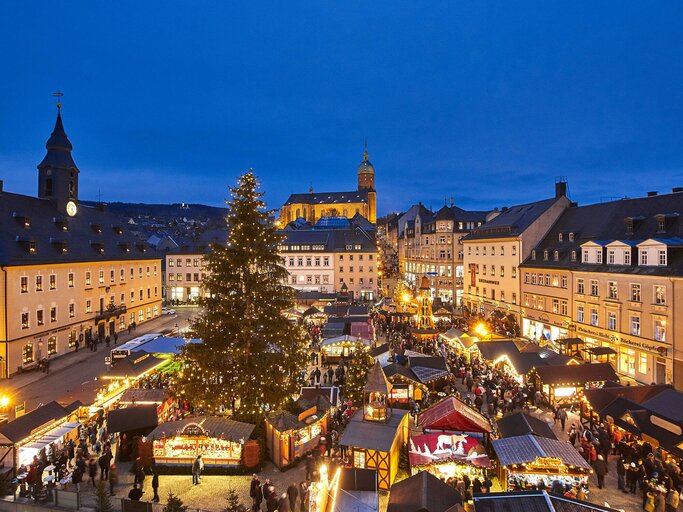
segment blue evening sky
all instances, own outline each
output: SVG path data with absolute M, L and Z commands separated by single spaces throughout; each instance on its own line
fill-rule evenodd
M 489 208 L 550 197 L 556 176 L 567 176 L 572 199 L 585 203 L 621 196 L 643 196 L 647 190 L 665 191 L 683 184 L 683 2 L 585 1 L 568 2 L 484 1 L 311 1 L 307 2 L 139 1 L 12 2 L 3 5 L 0 20 L 0 50 L 3 72 L 0 81 L 0 175 L 6 190 L 35 195 L 37 170 L 56 115 L 52 91 L 63 90 L 63 118 L 81 174 L 81 198 L 141 202 L 197 202 L 220 205 L 233 178 L 251 166 L 261 176 L 269 205 L 277 208 L 290 193 L 307 191 L 311 182 L 317 191 L 354 189 L 364 138 L 368 137 L 371 160 L 375 166 L 380 213 L 404 208 L 417 201 L 439 208 L 447 195 L 466 208 Z

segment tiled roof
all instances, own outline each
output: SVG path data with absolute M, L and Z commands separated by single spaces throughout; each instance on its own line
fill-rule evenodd
M 540 366 L 536 368 L 536 372 L 543 384 L 556 385 L 580 383 L 612 381 L 618 381 L 618 378 L 611 363 L 587 363 L 585 364 L 555 365 L 549 366 Z
M 571 465 L 581 469 L 590 470 L 590 466 L 574 447 L 569 442 L 530 435 L 491 440 L 501 466 L 507 466 L 514 464 L 527 464 L 532 462 L 538 457 L 547 457 L 560 458 L 564 464 Z
M 338 192 L 328 192 L 296 194 L 290 195 L 284 205 L 301 204 L 335 204 L 368 202 L 368 190 L 361 190 L 360 191 Z
M 168 438 L 175 436 L 183 430 L 185 426 L 192 423 L 197 424 L 206 432 L 214 437 L 223 437 L 228 440 L 236 442 L 244 441 L 248 440 L 255 427 L 255 425 L 215 416 L 198 416 L 196 417 L 188 417 L 181 420 L 163 423 L 153 430 L 147 437 L 149 439 L 160 439 L 163 435 Z
M 376 450 L 382 452 L 389 452 L 400 425 L 404 418 L 409 412 L 408 410 L 393 409 L 392 413 L 386 423 L 369 421 L 363 421 L 363 411 L 359 410 L 355 412 L 339 440 L 339 445 Z
M 516 412 L 503 417 L 496 421 L 497 428 L 502 438 L 513 437 L 530 434 L 557 440 L 557 438 L 549 424 L 544 421 L 522 412 Z
M 417 511 L 438 512 L 446 512 L 457 503 L 462 502 L 462 497 L 458 491 L 427 471 L 422 471 L 391 486 L 387 512 L 413 512 Z
M 493 238 L 504 236 L 515 236 L 523 232 L 538 218 L 557 202 L 562 200 L 567 201 L 567 198 L 552 198 L 525 204 L 513 206 L 504 211 L 501 211 L 500 214 L 480 227 L 473 230 L 466 238 L 470 240 Z

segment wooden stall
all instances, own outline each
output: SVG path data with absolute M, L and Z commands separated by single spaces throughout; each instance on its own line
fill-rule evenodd
M 440 431 L 476 433 L 484 435 L 490 434 L 493 429 L 488 418 L 473 408 L 453 396 L 448 396 L 423 412 L 418 417 L 418 426 L 422 428 L 425 432 L 436 432 Z
M 364 391 L 364 404 L 362 409 L 355 412 L 340 439 L 339 444 L 347 447 L 352 468 L 375 469 L 378 474 L 378 487 L 382 490 L 389 490 L 398 472 L 400 453 L 408 438 L 409 422 L 408 411 L 391 409 L 388 397 L 392 386 L 387 380 L 378 362 L 370 372 Z
M 265 420 L 266 430 L 266 446 L 271 459 L 277 468 L 286 467 L 313 450 L 318 447 L 322 436 L 327 433 L 329 422 L 329 411 L 330 407 L 329 400 L 326 407 L 314 405 L 297 415 L 287 411 L 276 411 L 267 415 Z M 319 401 L 325 400 L 323 396 L 318 395 Z
M 255 425 L 236 421 L 222 417 L 210 416 L 198 416 L 165 423 L 154 429 L 146 438 L 152 442 L 153 455 L 158 465 L 165 466 L 181 466 L 190 467 L 197 456 L 201 455 L 205 466 L 214 467 L 236 467 L 242 464 L 243 447 L 253 432 Z
M 325 339 L 320 344 L 320 349 L 326 357 L 326 361 L 332 363 L 336 363 L 340 361 L 342 357 L 348 358 L 353 350 L 360 345 L 370 348 L 373 345 L 371 340 L 348 335 L 343 335 Z
M 499 463 L 498 470 L 498 477 L 503 490 L 509 490 L 518 485 L 523 489 L 537 484 L 542 480 L 548 489 L 556 479 L 568 486 L 588 486 L 588 477 L 592 471 L 590 465 L 569 442 L 541 437 L 529 434 L 525 435 L 493 440 L 492 445 Z
M 439 334 L 439 339 L 459 354 L 464 354 L 468 362 L 470 360 L 471 352 L 476 352 L 476 343 L 480 342 L 478 337 L 472 336 L 460 329 L 453 327 L 444 333 Z
M 567 404 L 575 404 L 581 402 L 582 390 L 590 388 L 602 387 L 606 381 L 618 382 L 618 377 L 610 363 L 588 363 L 587 364 L 542 366 L 535 368 L 535 377 L 537 389 L 541 389 L 549 399 L 550 403 Z
M 466 473 L 472 481 L 476 476 L 482 479 L 485 475 L 484 471 L 491 467 L 491 462 L 484 447 L 481 443 L 481 439 L 464 434 L 451 434 L 435 432 L 427 434 L 417 435 L 411 434 L 410 438 L 409 459 L 412 475 L 422 471 L 427 471 L 440 478 L 447 479 L 453 477 L 459 478 Z
M 425 393 L 428 393 L 429 387 L 421 382 L 411 368 L 395 363 L 391 363 L 384 367 L 383 370 L 387 379 L 391 384 L 390 401 L 392 405 L 397 403 L 408 404 L 411 399 L 418 401 L 422 399 Z

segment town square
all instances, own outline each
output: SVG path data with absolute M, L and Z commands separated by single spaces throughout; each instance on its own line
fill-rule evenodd
M 64 510 L 142 512 L 676 512 L 683 486 L 683 106 L 680 93 L 680 4 L 575 5 L 476 3 L 226 4 L 150 3 L 109 6 L 75 2 L 45 13 L 30 3 L 9 7 L 1 36 L 9 74 L 0 93 L 0 511 Z

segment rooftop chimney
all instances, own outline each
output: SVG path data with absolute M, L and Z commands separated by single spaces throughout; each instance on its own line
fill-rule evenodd
M 555 197 L 558 198 L 562 197 L 566 197 L 567 193 L 567 181 L 563 179 L 558 179 L 560 180 L 556 180 L 555 187 Z
M 678 193 L 683 192 L 683 187 L 676 187 L 672 188 L 672 193 Z M 0 180 L 0 192 L 2 189 L 2 183 Z
M 2 193 L 3 189 L 3 180 L 0 180 L 0 193 Z
M 649 191 L 648 193 L 647 191 L 647 196 L 650 197 L 655 196 L 659 193 L 656 191 Z

